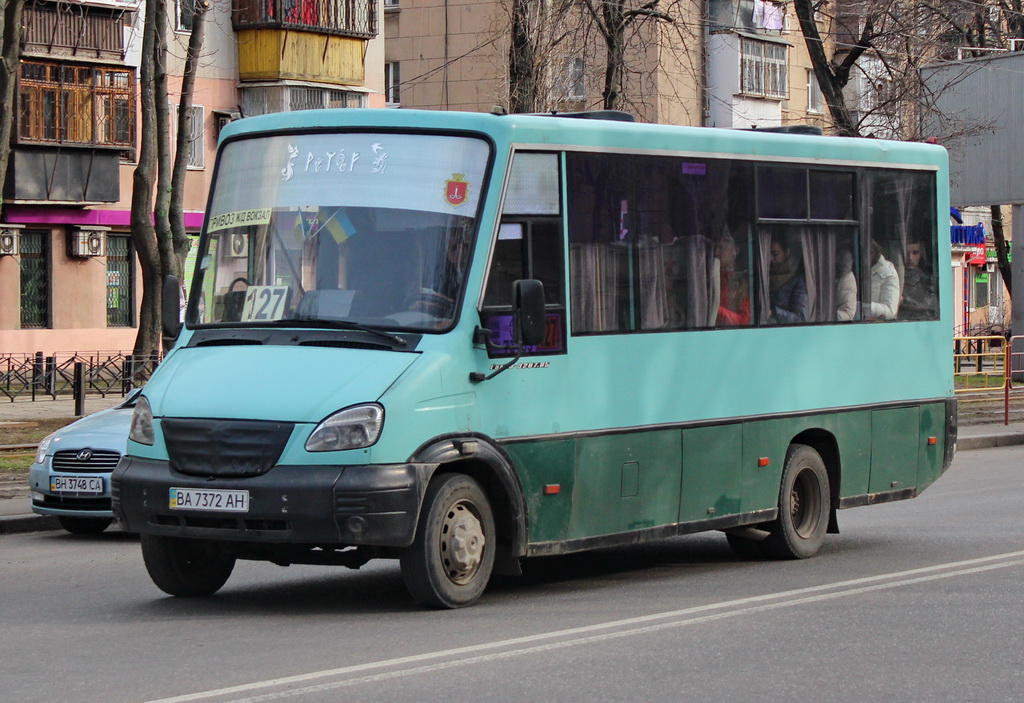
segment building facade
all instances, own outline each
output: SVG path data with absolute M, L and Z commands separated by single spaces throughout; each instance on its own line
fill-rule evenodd
M 130 235 L 130 207 L 140 128 L 138 87 L 145 0 L 28 0 L 25 10 L 15 118 L 0 240 L 0 354 L 17 355 L 132 350 L 137 332 L 141 279 Z M 207 11 L 204 46 L 193 94 L 189 135 L 170 134 L 170 140 L 189 140 L 184 200 L 186 230 L 196 234 L 201 227 L 220 128 L 235 117 L 273 111 L 317 107 L 383 106 L 383 39 L 377 35 L 383 0 L 212 0 Z M 168 99 L 173 123 L 179 101 L 183 61 L 193 18 L 191 0 L 168 0 Z

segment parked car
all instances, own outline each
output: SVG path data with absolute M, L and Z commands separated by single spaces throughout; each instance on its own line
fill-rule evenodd
M 125 450 L 136 400 L 141 389 L 135 389 L 120 404 L 84 417 L 49 435 L 40 442 L 29 476 L 33 512 L 45 515 L 55 515 L 64 529 L 74 534 L 97 534 L 108 528 L 114 517 L 111 508 L 110 476 Z

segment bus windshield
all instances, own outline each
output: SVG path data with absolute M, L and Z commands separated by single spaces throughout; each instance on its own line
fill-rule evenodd
M 486 141 L 469 137 L 377 133 L 281 134 L 225 144 L 219 161 L 191 296 L 199 301 L 190 305 L 189 324 L 218 324 L 324 326 L 349 324 L 424 331 L 446 330 L 455 320 L 476 228 L 478 205 L 490 151 Z

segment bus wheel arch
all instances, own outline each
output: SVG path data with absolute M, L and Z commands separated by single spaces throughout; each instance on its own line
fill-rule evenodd
M 413 543 L 400 553 L 401 574 L 411 596 L 422 605 L 437 608 L 456 608 L 472 605 L 484 591 L 492 573 L 495 556 L 495 526 L 489 498 L 477 481 L 463 473 L 455 471 L 444 471 L 434 474 L 426 490 Z
M 500 448 L 485 437 L 443 437 L 420 448 L 411 461 L 437 464 L 430 481 L 445 473 L 461 473 L 473 479 L 480 485 L 487 497 L 493 512 L 497 539 L 494 572 L 509 575 L 520 575 L 519 558 L 525 556 L 527 539 L 525 497 L 512 461 Z
M 807 445 L 814 449 L 824 462 L 828 478 L 830 492 L 829 503 L 830 507 L 827 534 L 839 534 L 837 515 L 839 503 L 842 470 L 838 442 L 832 433 L 822 429 L 811 429 L 803 432 L 793 439 L 791 444 L 796 443 Z

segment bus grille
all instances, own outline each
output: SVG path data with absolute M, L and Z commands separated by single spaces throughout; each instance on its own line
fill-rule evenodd
M 292 432 L 293 424 L 281 422 L 237 420 L 164 418 L 161 424 L 172 469 L 188 475 L 210 477 L 247 477 L 265 474 L 276 464 Z

